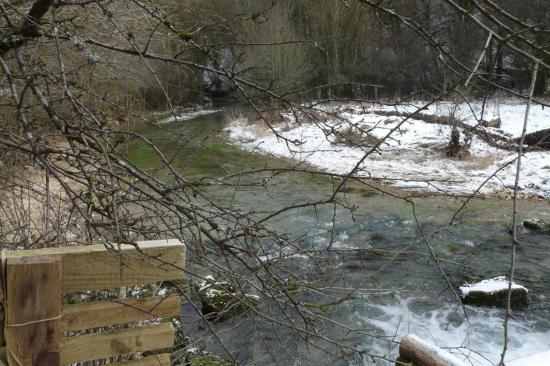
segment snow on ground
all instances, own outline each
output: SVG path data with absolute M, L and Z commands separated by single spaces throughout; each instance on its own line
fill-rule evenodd
M 507 291 L 509 287 L 509 282 L 504 276 L 500 276 L 495 278 L 483 280 L 477 283 L 471 284 L 466 284 L 460 287 L 461 294 L 464 299 L 470 292 L 482 292 L 491 294 L 502 291 Z M 526 292 L 528 291 L 525 287 L 518 284 L 512 282 L 511 287 L 513 289 L 521 289 Z
M 444 151 L 451 132 L 451 127 L 412 119 L 402 124 L 380 148 L 380 153 L 373 153 L 361 164 L 356 174 L 381 180 L 394 186 L 411 190 L 457 194 L 471 194 L 481 186 L 479 193 L 488 196 L 506 196 L 510 194 L 514 184 L 516 166 L 513 162 L 517 155 L 512 152 L 493 147 L 473 135 L 470 150 L 471 156 L 461 159 L 446 158 Z M 403 112 L 415 111 L 423 102 L 397 107 L 372 106 L 366 109 L 355 105 L 326 106 L 318 109 L 338 114 L 340 118 L 332 117 L 326 122 L 314 124 L 297 122 L 292 118 L 276 127 L 276 131 L 287 140 L 297 142 L 292 144 L 269 131 L 242 118 L 232 121 L 224 130 L 242 149 L 292 158 L 299 161 L 333 173 L 348 174 L 370 148 L 368 141 L 364 147 L 351 146 L 338 142 L 333 130 L 342 132 L 350 128 L 355 131 L 359 128 L 366 130 L 375 138 L 382 138 L 402 121 L 402 117 L 391 117 L 378 115 L 373 111 L 382 109 Z M 527 152 L 523 158 L 520 185 L 520 192 L 524 195 L 550 199 L 550 152 L 544 151 Z M 483 118 L 489 120 L 500 116 L 502 122 L 501 133 L 519 137 L 522 128 L 525 105 L 511 101 L 497 106 L 493 103 L 489 103 Z M 448 116 L 451 111 L 466 124 L 477 124 L 476 120 L 466 103 L 455 108 L 451 103 L 443 102 L 430 107 L 422 113 Z M 550 110 L 534 106 L 530 114 L 528 131 L 534 131 L 550 127 Z M 481 102 L 470 104 L 479 118 Z M 496 177 L 489 178 L 497 171 Z M 487 128 L 494 132 L 498 130 Z

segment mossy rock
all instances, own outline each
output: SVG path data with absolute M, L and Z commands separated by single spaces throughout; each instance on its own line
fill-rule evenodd
M 186 359 L 186 365 L 191 366 L 229 366 L 233 365 L 233 364 L 220 358 L 216 356 L 211 355 L 207 355 L 189 354 Z
M 259 298 L 253 295 L 238 293 L 236 288 L 228 282 L 218 282 L 207 285 L 201 287 L 198 292 L 203 315 L 209 319 L 222 321 L 245 313 L 251 308 L 257 308 L 259 305 Z
M 546 232 L 550 233 L 550 224 L 539 218 L 532 218 L 528 219 L 523 220 L 523 226 L 528 229 L 533 231 Z
M 468 305 L 483 306 L 489 306 L 506 308 L 507 304 L 507 294 L 508 290 L 503 290 L 490 293 L 482 291 L 470 291 L 463 299 L 463 303 Z M 517 289 L 512 289 L 511 298 L 511 309 L 525 309 L 528 305 L 528 301 L 527 290 L 519 288 Z

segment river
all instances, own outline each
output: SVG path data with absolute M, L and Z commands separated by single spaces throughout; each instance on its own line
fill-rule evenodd
M 357 207 L 352 215 L 349 210 L 338 207 L 333 227 L 333 206 L 297 209 L 279 216 L 268 223 L 270 227 L 289 236 L 305 250 L 322 251 L 330 245 L 331 251 L 322 267 L 306 257 L 292 259 L 308 280 L 315 281 L 320 278 L 344 293 L 351 288 L 359 289 L 351 299 L 325 310 L 323 315 L 357 330 L 352 336 L 329 325 L 323 325 L 326 335 L 375 354 L 395 357 L 398 347 L 397 341 L 406 333 L 416 333 L 426 340 L 443 347 L 455 347 L 452 352 L 468 354 L 474 365 L 489 365 L 498 362 L 502 346 L 504 313 L 503 309 L 467 307 L 467 319 L 434 263 L 422 241 L 409 204 L 369 188 L 353 187 L 346 195 L 349 205 Z M 511 239 L 509 232 L 511 218 L 511 201 L 487 200 L 474 200 L 464 212 L 457 224 L 438 233 L 431 239 L 431 243 L 453 285 L 508 274 Z M 223 117 L 232 111 L 226 111 L 200 116 L 192 120 L 170 123 L 160 129 L 149 126 L 139 126 L 136 130 L 152 139 L 165 154 L 175 154 L 174 165 L 192 180 L 204 175 L 217 176 L 252 168 L 291 166 L 289 161 L 242 151 L 231 145 L 223 133 Z M 514 312 L 511 328 L 509 360 L 550 348 L 550 236 L 531 232 L 520 234 L 521 247 L 518 253 L 516 281 L 529 289 L 529 309 Z M 328 359 L 324 353 L 314 348 L 307 349 L 290 331 L 258 329 L 251 320 L 234 319 L 214 325 L 220 337 L 244 364 L 319 365 L 353 365 L 374 364 L 370 358 L 351 354 L 340 360 Z M 204 188 L 223 205 L 259 211 L 271 210 L 291 204 L 327 198 L 333 186 L 329 180 L 308 175 L 291 174 L 273 178 L 262 187 L 248 186 L 235 190 L 219 185 Z M 426 233 L 437 231 L 447 224 L 461 202 L 450 198 L 415 198 L 417 216 Z M 186 307 L 186 332 L 191 338 L 204 336 L 203 348 L 223 356 L 223 349 L 195 319 L 190 307 Z M 519 218 L 548 216 L 549 206 L 547 201 L 521 201 Z M 130 145 L 128 156 L 142 167 L 153 168 L 158 162 L 153 153 L 142 146 Z M 175 132 L 192 137 L 192 141 L 174 137 Z M 389 361 L 377 360 L 376 365 L 390 365 Z

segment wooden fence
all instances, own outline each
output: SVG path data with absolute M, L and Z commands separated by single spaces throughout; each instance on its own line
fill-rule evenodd
M 106 250 L 103 245 L 96 245 L 20 251 L 2 251 L 2 289 L 0 296 L 4 305 L 3 330 L 0 334 L 0 360 L 10 366 L 44 365 L 52 366 L 63 365 L 132 354 L 172 348 L 174 340 L 174 329 L 170 321 L 161 321 L 161 319 L 180 314 L 180 297 L 173 295 L 164 297 L 156 296 L 139 299 L 127 298 L 69 304 L 63 303 L 63 295 L 87 292 L 91 290 L 109 289 L 156 283 L 160 281 L 181 279 L 185 258 L 185 246 L 177 240 L 138 242 L 138 248 L 128 245 L 122 246 L 121 256 Z M 127 366 L 170 366 L 169 353 L 156 354 L 129 361 L 113 363 Z M 114 326 L 113 325 L 129 324 L 121 329 L 90 332 L 75 332 L 81 330 Z

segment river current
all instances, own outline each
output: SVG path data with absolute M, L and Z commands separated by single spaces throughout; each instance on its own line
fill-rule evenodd
M 396 357 L 399 338 L 408 333 L 415 333 L 424 339 L 441 347 L 449 347 L 453 353 L 467 355 L 473 365 L 489 365 L 498 362 L 502 347 L 504 310 L 495 308 L 466 307 L 466 315 L 434 263 L 416 225 L 410 203 L 360 187 L 355 187 L 347 192 L 345 198 L 354 211 L 328 206 L 293 210 L 270 221 L 269 226 L 295 239 L 304 250 L 321 251 L 330 246 L 334 257 L 327 258 L 330 274 L 324 273 L 323 278 L 344 293 L 347 289 L 358 288 L 351 299 L 326 310 L 325 316 L 372 336 L 348 337 L 327 326 L 327 335 L 374 354 Z M 429 241 L 454 287 L 466 282 L 508 274 L 511 240 L 509 231 L 511 219 L 511 200 L 473 200 L 454 226 L 444 228 L 462 202 L 456 198 L 415 198 L 417 218 L 426 233 L 438 232 Z M 216 176 L 264 165 L 291 164 L 287 161 L 239 150 L 223 135 L 223 117 L 230 112 L 226 110 L 185 121 L 171 123 L 160 129 L 149 126 L 138 127 L 139 131 L 153 140 L 163 152 L 177 154 L 173 164 L 189 177 Z M 516 281 L 529 289 L 529 308 L 515 312 L 511 325 L 509 360 L 550 348 L 550 236 L 524 230 L 520 235 L 521 247 L 518 253 Z M 321 351 L 306 348 L 293 341 L 291 332 L 277 335 L 268 346 L 253 336 L 254 324 L 241 319 L 217 325 L 221 338 L 246 364 L 317 365 L 361 365 L 365 364 L 390 365 L 389 361 L 374 361 L 368 357 L 351 356 L 340 360 L 329 360 Z M 220 203 L 245 209 L 270 210 L 292 204 L 326 198 L 333 186 L 330 182 L 300 175 L 286 175 L 270 179 L 266 187 L 244 187 L 236 190 L 220 187 L 206 188 Z M 550 220 L 550 205 L 544 201 L 521 201 L 519 218 L 538 217 Z M 132 146 L 128 152 L 131 158 L 143 166 L 154 165 L 155 161 L 151 153 L 138 146 Z M 295 259 L 295 264 L 314 280 L 319 265 L 304 257 Z M 174 131 L 192 136 L 197 146 L 182 147 L 182 139 L 173 139 Z M 200 325 L 190 325 L 186 330 L 190 336 L 208 335 Z M 216 341 L 212 340 L 204 345 L 211 352 L 223 355 L 223 350 Z M 191 307 L 184 307 L 189 319 L 194 317 Z

